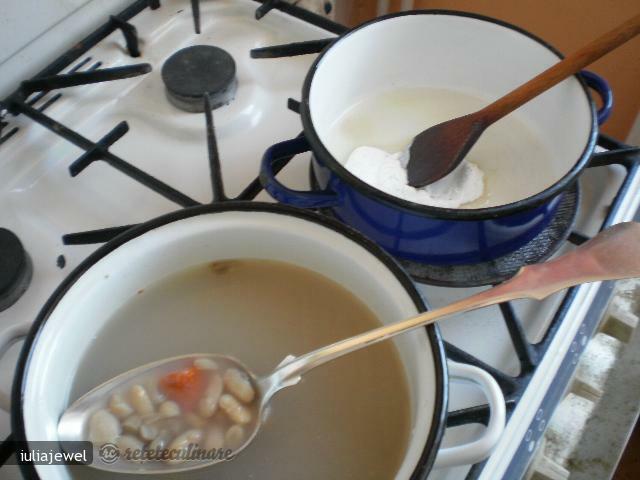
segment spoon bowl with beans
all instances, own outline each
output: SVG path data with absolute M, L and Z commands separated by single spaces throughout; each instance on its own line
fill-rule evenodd
M 263 403 L 259 399 L 260 383 L 243 364 L 230 356 L 211 354 L 191 354 L 161 360 L 130 370 L 98 386 L 77 400 L 65 411 L 58 424 L 58 437 L 64 450 L 65 442 L 90 441 L 94 447 L 94 459 L 93 467 L 118 473 L 159 474 L 195 469 L 229 459 L 251 442 L 259 427 Z
M 602 232 L 572 251 L 547 262 L 524 267 L 510 280 L 444 307 L 374 329 L 334 343 L 297 357 L 288 356 L 268 376 L 258 377 L 237 359 L 221 354 L 194 354 L 170 358 L 142 366 L 122 374 L 97 387 L 74 402 L 63 414 L 58 425 L 58 436 L 64 450 L 66 441 L 92 441 L 98 456 L 90 466 L 112 472 L 157 474 L 196 469 L 231 459 L 249 445 L 260 429 L 274 395 L 283 388 L 296 385 L 304 374 L 314 368 L 347 354 L 428 324 L 447 316 L 521 298 L 542 299 L 560 290 L 583 283 L 636 277 L 640 277 L 640 223 L 629 222 L 616 225 Z

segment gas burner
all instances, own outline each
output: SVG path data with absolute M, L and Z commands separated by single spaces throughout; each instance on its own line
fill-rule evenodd
M 491 261 L 474 264 L 448 265 L 433 265 L 401 259 L 396 259 L 400 263 L 416 282 L 430 285 L 450 287 L 472 287 L 497 284 L 513 276 L 523 266 L 544 261 L 554 254 L 571 233 L 574 226 L 580 200 L 580 191 L 577 183 L 564 194 L 556 213 L 550 224 L 528 243 L 516 251 Z M 315 189 L 319 188 L 311 167 L 309 178 L 311 186 Z M 330 209 L 320 209 L 323 214 L 336 217 Z
M 195 45 L 180 50 L 167 59 L 163 65 L 161 73 L 166 89 L 168 100 L 179 109 L 191 112 L 204 112 L 204 93 L 209 93 L 212 110 L 229 103 L 234 99 L 237 87 L 236 68 L 235 61 L 229 53 L 218 47 L 206 45 Z
M 470 287 L 497 284 L 515 275 L 522 266 L 542 262 L 554 254 L 569 236 L 574 226 L 580 200 L 580 192 L 577 184 L 565 193 L 554 217 L 547 227 L 529 242 L 518 250 L 494 260 L 477 264 L 447 265 L 432 265 L 403 260 L 398 260 L 416 282 L 439 286 L 456 287 Z
M 32 275 L 32 265 L 30 259 L 17 236 L 7 229 L 0 228 L 0 312 L 12 306 L 19 299 L 29 286 Z

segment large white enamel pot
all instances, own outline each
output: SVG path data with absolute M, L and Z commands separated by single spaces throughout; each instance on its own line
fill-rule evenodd
M 76 371 L 82 368 L 81 359 L 94 340 L 99 342 L 101 331 L 110 321 L 116 311 L 139 291 L 160 279 L 189 267 L 217 260 L 248 257 L 278 260 L 300 265 L 329 277 L 362 299 L 383 322 L 392 322 L 415 314 L 426 307 L 409 278 L 393 259 L 373 242 L 346 226 L 316 214 L 288 207 L 252 202 L 229 202 L 224 204 L 190 208 L 166 215 L 129 230 L 100 248 L 71 273 L 49 300 L 28 332 L 16 372 L 12 396 L 12 422 L 14 438 L 23 446 L 32 441 L 57 441 L 56 424 L 68 403 Z M 412 434 L 396 479 L 424 478 L 433 466 L 475 462 L 487 456 L 498 439 L 504 426 L 504 400 L 495 381 L 484 371 L 472 366 L 450 363 L 448 369 L 438 328 L 431 326 L 395 338 L 410 389 Z M 474 382 L 485 392 L 492 410 L 490 422 L 482 437 L 471 443 L 438 451 L 445 424 L 449 378 Z M 25 464 L 20 467 L 24 477 L 57 480 L 70 479 L 68 467 Z M 18 327 L 0 336 L 0 350 L 21 334 Z M 172 341 L 149 332 L 149 343 Z M 215 466 L 202 477 L 215 479 Z

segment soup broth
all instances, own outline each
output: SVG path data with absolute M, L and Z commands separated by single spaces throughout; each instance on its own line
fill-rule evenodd
M 220 353 L 234 356 L 259 375 L 269 374 L 288 354 L 299 355 L 335 341 L 379 326 L 380 322 L 364 303 L 343 287 L 318 273 L 285 262 L 251 259 L 238 259 L 197 266 L 168 277 L 141 291 L 122 307 L 92 343 L 84 357 L 74 382 L 71 401 L 113 376 L 140 365 L 168 357 L 193 353 Z M 404 458 L 410 431 L 411 415 L 410 394 L 401 360 L 393 342 L 383 342 L 337 360 L 308 373 L 297 386 L 281 391 L 273 400 L 269 416 L 253 443 L 232 460 L 198 470 L 166 475 L 167 479 L 339 479 L 392 479 Z M 69 467 L 75 479 L 110 479 L 117 475 L 85 467 Z M 141 478 L 119 474 L 116 478 Z

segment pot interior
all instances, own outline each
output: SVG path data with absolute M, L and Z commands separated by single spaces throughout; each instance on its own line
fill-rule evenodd
M 82 368 L 81 361 L 94 338 L 100 339 L 100 332 L 121 306 L 157 280 L 191 267 L 212 261 L 250 257 L 288 262 L 313 270 L 332 279 L 363 300 L 382 322 L 387 323 L 416 313 L 416 307 L 410 295 L 391 271 L 368 250 L 337 232 L 312 222 L 288 215 L 263 212 L 227 212 L 199 215 L 164 225 L 135 238 L 109 253 L 90 268 L 72 285 L 49 316 L 33 348 L 25 385 L 23 408 L 27 440 L 55 440 L 57 419 L 69 401 L 76 370 Z M 421 330 L 398 337 L 395 341 L 408 380 L 411 402 L 411 430 L 409 444 L 397 478 L 409 478 L 423 452 L 431 427 L 436 395 L 436 366 L 426 333 Z M 69 478 L 67 467 L 37 466 L 41 478 Z M 148 341 L 177 341 L 157 338 L 150 331 Z M 113 345 L 115 355 L 119 345 Z
M 354 30 L 331 46 L 320 59 L 311 81 L 308 98 L 311 121 L 319 139 L 327 150 L 339 163 L 343 163 L 355 146 L 362 145 L 362 141 L 347 146 L 333 131 L 345 113 L 392 90 L 410 90 L 423 88 L 454 91 L 477 98 L 479 103 L 470 110 L 456 111 L 455 116 L 470 112 L 502 96 L 558 61 L 558 56 L 541 43 L 518 31 L 498 23 L 469 16 L 441 13 L 417 12 L 376 21 Z M 491 200 L 465 208 L 481 208 L 509 203 L 535 194 L 549 187 L 566 175 L 581 157 L 589 143 L 593 124 L 590 98 L 576 78 L 572 76 L 512 113 L 536 139 L 536 143 L 520 142 L 533 147 L 525 151 L 504 147 L 497 156 L 483 160 L 486 186 L 488 176 L 496 176 L 495 191 L 504 185 L 512 190 Z M 374 145 L 389 130 L 398 129 L 398 122 L 385 119 L 385 108 L 380 108 L 365 116 L 371 133 L 370 145 Z M 513 129 L 504 119 L 489 127 L 485 136 L 493 129 L 506 144 Z M 418 96 L 414 103 L 420 108 L 442 109 L 437 102 L 426 102 Z M 407 133 L 407 142 L 422 129 L 452 117 L 446 117 Z M 345 176 L 347 172 L 338 165 L 331 165 Z M 412 100 L 404 97 L 397 101 L 406 103 Z M 502 124 L 509 128 L 500 130 Z

